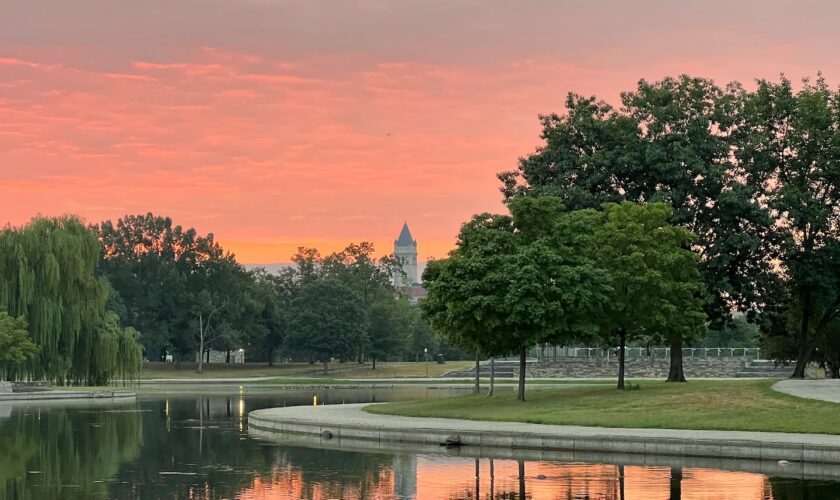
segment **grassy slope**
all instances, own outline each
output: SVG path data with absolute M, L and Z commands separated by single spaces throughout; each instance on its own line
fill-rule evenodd
M 662 382 L 642 382 L 639 390 L 619 391 L 611 387 L 576 387 L 561 389 L 544 389 L 528 392 L 526 403 L 518 403 L 511 392 L 490 398 L 474 395 L 436 400 L 387 404 L 365 408 L 372 413 L 432 417 L 612 427 L 695 429 L 795 432 L 840 434 L 840 408 L 837 404 L 796 398 L 775 392 L 770 387 L 774 380 L 744 381 L 693 381 L 686 384 L 669 384 Z
M 261 364 L 232 365 L 222 364 L 205 365 L 204 373 L 198 374 L 194 363 L 182 363 L 176 368 L 174 363 L 155 363 L 145 365 L 140 375 L 140 380 L 159 379 L 244 378 L 253 377 L 270 377 L 285 378 L 308 377 L 323 377 L 323 365 L 297 364 L 279 364 L 273 367 Z M 371 370 L 370 365 L 344 364 L 334 363 L 330 365 L 327 378 L 383 378 L 426 377 L 426 364 L 412 362 L 394 363 L 377 363 L 377 370 Z M 438 377 L 450 371 L 466 369 L 474 365 L 472 361 L 451 361 L 441 365 L 429 362 L 428 373 L 430 377 Z

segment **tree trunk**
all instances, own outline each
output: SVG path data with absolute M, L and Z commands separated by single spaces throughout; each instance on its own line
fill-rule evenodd
M 268 365 L 269 367 L 273 367 L 274 365 L 274 349 L 269 349 L 268 356 Z
M 372 370 L 376 370 L 376 358 L 375 356 L 371 356 L 372 364 Z
M 806 342 L 799 346 L 797 358 L 793 374 L 791 378 L 805 379 L 805 370 L 810 361 L 816 347 L 815 342 Z
M 475 374 L 474 393 L 479 395 L 480 391 L 480 351 L 476 349 L 475 358 Z
M 683 345 L 681 336 L 671 340 L 670 363 L 669 372 L 667 382 L 687 382 L 684 373 L 684 367 L 682 349 Z
M 517 400 L 521 402 L 525 402 L 525 382 L 526 372 L 527 354 L 527 350 L 524 346 L 520 348 L 520 352 L 518 386 Z
M 625 389 L 625 355 L 626 339 L 627 335 L 626 330 L 620 328 L 619 333 L 620 342 L 619 349 L 619 364 L 618 381 L 617 388 L 621 390 Z
M 809 362 L 815 348 L 815 343 L 809 342 L 809 337 L 811 309 L 812 295 L 809 289 L 805 294 L 802 312 L 802 316 L 799 337 L 797 358 L 793 374 L 791 378 L 805 379 L 805 369 Z
M 494 396 L 495 372 L 495 357 L 490 357 L 490 380 L 489 387 L 488 396 Z
M 226 352 L 226 364 L 230 364 L 231 362 L 231 352 L 229 348 Z
M 325 359 L 323 363 L 323 374 L 326 375 L 328 374 L 328 368 L 329 360 L 327 359 Z
M 203 319 L 201 314 L 199 314 L 199 320 L 200 324 L 199 325 L 200 333 L 199 354 L 198 359 L 199 357 L 197 372 L 202 373 L 203 372 L 204 342 L 204 338 Z

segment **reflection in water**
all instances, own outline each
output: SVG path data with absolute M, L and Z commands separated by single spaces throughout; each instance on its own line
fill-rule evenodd
M 136 403 L 101 406 L 5 406 L 0 415 L 0 499 L 68 499 L 99 498 L 216 500 L 230 497 L 244 500 L 358 498 L 406 499 L 631 499 L 787 499 L 840 498 L 838 482 L 771 479 L 762 474 L 680 466 L 617 465 L 463 456 L 455 449 L 450 456 L 434 448 L 418 454 L 403 450 L 325 449 L 298 441 L 264 442 L 248 437 L 246 413 L 257 408 L 311 403 L 313 391 L 280 391 L 266 388 L 260 395 L 234 387 L 225 393 L 198 396 L 187 393 L 142 398 Z M 371 401 L 374 396 L 371 391 L 336 390 L 315 392 L 320 401 L 345 402 Z M 444 396 L 442 392 L 413 388 L 403 391 L 376 391 L 378 400 Z
M 661 467 L 551 463 L 482 459 L 466 459 L 420 455 L 400 455 L 391 459 L 392 467 L 387 466 L 388 460 L 353 477 L 338 477 L 331 474 L 306 475 L 305 464 L 285 464 L 266 475 L 255 478 L 250 486 L 243 490 L 240 498 L 250 500 L 263 499 L 326 498 L 375 498 L 470 499 L 479 498 L 554 499 L 561 498 L 614 500 L 647 499 L 765 499 L 774 498 L 768 481 L 764 476 L 750 473 L 687 468 L 679 471 L 685 479 L 681 486 L 676 486 L 677 496 L 672 496 L 675 491 L 670 468 Z M 413 471 L 417 473 L 410 478 L 402 475 Z
M 138 458 L 142 438 L 141 416 L 132 405 L 106 404 L 65 410 L 35 405 L 12 409 L 9 418 L 0 423 L 0 498 L 21 499 L 82 498 L 107 497 L 108 487 L 103 480 L 116 474 L 121 463 Z

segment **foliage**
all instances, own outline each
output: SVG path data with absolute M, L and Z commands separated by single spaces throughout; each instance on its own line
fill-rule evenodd
M 687 249 L 694 237 L 689 231 L 669 224 L 670 210 L 666 205 L 658 203 L 641 205 L 625 202 L 621 204 L 606 204 L 601 212 L 590 210 L 573 212 L 571 217 L 582 219 L 576 226 L 585 232 L 583 225 L 590 227 L 593 239 L 591 249 L 594 253 L 597 266 L 604 271 L 610 289 L 607 300 L 602 304 L 602 313 L 595 320 L 602 336 L 618 340 L 620 360 L 618 387 L 624 388 L 623 350 L 629 339 L 643 337 L 692 339 L 705 333 L 706 316 L 703 310 L 703 296 L 705 291 L 697 269 L 697 256 Z
M 0 233 L 0 307 L 5 308 L 11 316 L 26 318 L 30 339 L 40 347 L 39 355 L 15 371 L 16 375 L 51 381 L 60 384 L 105 384 L 116 375 L 116 368 L 122 361 L 117 358 L 115 331 L 107 328 L 108 316 L 106 309 L 108 289 L 104 281 L 96 276 L 100 253 L 100 247 L 95 235 L 76 217 L 37 218 L 22 228 L 7 228 Z
M 570 247 L 567 240 L 557 237 L 556 231 L 565 215 L 557 198 L 520 197 L 510 201 L 511 215 L 480 214 L 462 226 L 456 248 L 448 258 L 428 264 L 423 279 L 429 295 L 422 303 L 423 311 L 435 329 L 460 346 L 492 356 L 516 352 L 520 354 L 520 377 L 519 398 L 524 401 L 525 349 L 535 344 L 575 334 L 585 329 L 588 319 L 596 315 L 596 308 L 605 289 L 601 274 L 592 266 L 585 253 Z
M 9 315 L 4 311 L 0 311 L 0 380 L 4 380 L 7 372 L 16 368 L 35 357 L 38 353 L 38 347 L 30 338 L 27 329 L 26 321 L 22 317 L 16 318 Z
M 363 298 L 356 292 L 341 282 L 333 279 L 311 281 L 303 284 L 292 299 L 289 312 L 289 329 L 288 342 L 311 357 L 324 363 L 324 370 L 327 371 L 327 364 L 333 357 L 346 358 L 354 353 L 359 339 L 364 335 L 366 328 L 366 312 Z
M 502 173 L 503 191 L 508 199 L 520 193 L 558 195 L 570 211 L 588 208 L 599 209 L 605 202 L 665 203 L 673 209 L 672 222 L 697 234 L 693 247 L 700 258 L 700 271 L 709 294 L 705 309 L 716 325 L 726 324 L 734 308 L 755 313 L 769 284 L 773 249 L 771 234 L 772 219 L 756 195 L 758 187 L 745 179 L 733 165 L 731 153 L 738 124 L 740 99 L 737 90 L 723 90 L 709 80 L 683 76 L 652 83 L 641 80 L 634 91 L 621 94 L 623 109 L 616 109 L 606 103 L 572 94 L 567 98 L 565 115 L 542 116 L 544 146 L 521 160 L 518 171 Z M 681 339 L 673 338 L 672 353 L 680 353 Z M 681 358 L 672 366 L 681 370 Z
M 287 271 L 287 283 L 293 301 L 300 288 L 317 281 L 333 281 L 343 284 L 361 298 L 365 314 L 365 327 L 352 342 L 352 352 L 342 355 L 344 359 L 354 358 L 360 362 L 371 359 L 375 368 L 376 359 L 388 359 L 405 355 L 409 336 L 415 332 L 422 333 L 422 325 L 418 325 L 418 318 L 405 298 L 400 298 L 393 286 L 394 278 L 400 271 L 399 265 L 392 256 L 375 259 L 373 245 L 366 242 L 348 245 L 344 250 L 322 257 L 316 249 L 300 248 L 292 259 L 297 269 Z M 299 351 L 300 346 L 291 340 L 286 347 L 291 351 Z
M 779 344 L 782 337 L 788 336 L 788 345 L 795 345 L 795 377 L 803 377 L 806 364 L 814 357 L 819 346 L 833 343 L 828 336 L 837 334 L 833 324 L 840 314 L 840 283 L 837 259 L 840 254 L 840 139 L 840 91 L 830 89 L 821 76 L 814 83 L 804 81 L 801 89 L 795 92 L 789 80 L 782 78 L 779 83 L 759 81 L 757 91 L 740 93 L 742 122 L 738 136 L 736 156 L 739 174 L 757 188 L 756 197 L 765 204 L 774 217 L 774 239 L 779 244 L 778 261 L 780 290 L 774 298 L 783 302 L 771 304 L 763 322 L 771 344 Z
M 759 347 L 760 343 L 759 334 L 759 326 L 751 322 L 743 315 L 734 316 L 731 322 L 716 329 L 710 329 L 706 335 L 697 341 L 693 342 L 691 346 L 702 347 L 712 347 L 751 348 Z
M 115 223 L 106 221 L 94 227 L 103 249 L 101 270 L 117 293 L 124 308 L 123 319 L 126 324 L 145 333 L 142 340 L 148 359 L 162 360 L 168 349 L 181 356 L 196 351 L 192 325 L 197 320 L 195 313 L 200 301 L 198 295 L 206 284 L 207 272 L 216 262 L 233 259 L 227 255 L 211 234 L 201 236 L 193 228 L 185 229 L 172 223 L 172 219 L 149 214 L 143 215 L 126 215 Z

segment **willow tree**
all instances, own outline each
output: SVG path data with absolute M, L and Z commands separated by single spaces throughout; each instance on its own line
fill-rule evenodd
M 40 347 L 40 353 L 21 368 L 21 375 L 32 379 L 47 380 L 60 384 L 107 383 L 114 375 L 119 361 L 114 330 L 107 328 L 106 303 L 108 295 L 105 283 L 95 275 L 102 250 L 95 234 L 88 230 L 78 217 L 68 216 L 57 218 L 37 218 L 22 228 L 7 227 L 0 234 L 0 308 L 4 309 L 12 316 L 24 318 L 28 325 L 27 330 L 32 341 Z

